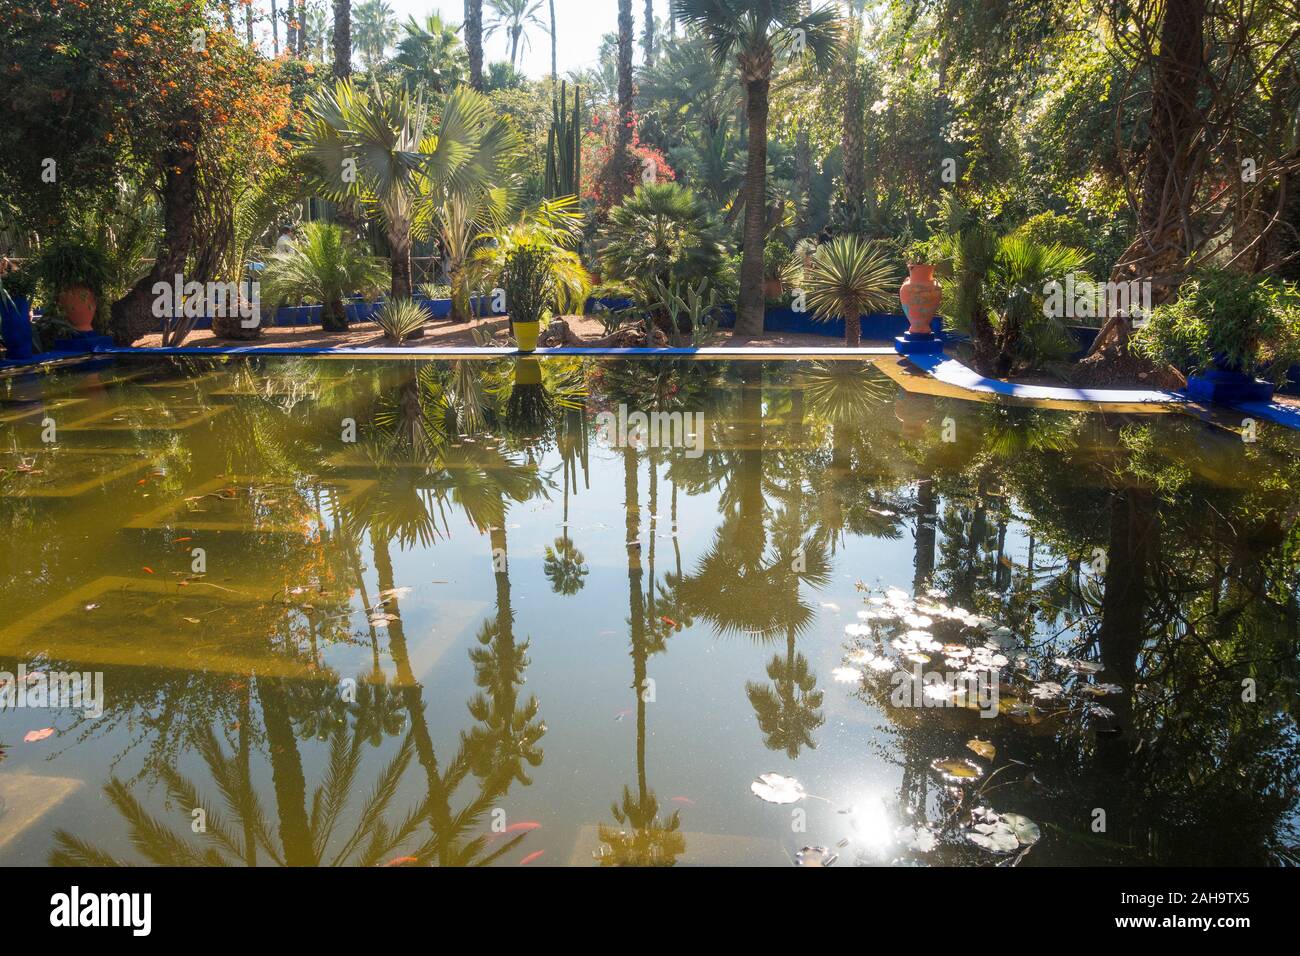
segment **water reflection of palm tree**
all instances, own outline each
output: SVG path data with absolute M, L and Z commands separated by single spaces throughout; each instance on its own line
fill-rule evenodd
M 636 698 L 636 747 L 637 789 L 635 794 L 625 784 L 620 801 L 611 805 L 611 813 L 619 827 L 601 825 L 598 830 L 599 840 L 609 850 L 599 857 L 600 865 L 641 866 L 671 866 L 685 849 L 678 810 L 661 820 L 658 799 L 648 784 L 646 762 L 646 705 L 651 686 L 648 680 L 648 658 L 653 652 L 646 625 L 646 597 L 643 589 L 640 534 L 640 510 L 635 449 L 623 448 L 629 608 L 633 670 L 633 688 Z
M 363 737 L 341 725 L 330 736 L 329 773 L 314 791 L 308 808 L 306 781 L 290 724 L 284 688 L 262 679 L 258 682 L 276 799 L 276 834 L 252 783 L 248 751 L 242 746 L 229 756 L 210 727 L 196 738 L 197 749 L 222 800 L 220 805 L 204 795 L 190 779 L 168 764 L 158 768 L 171 800 L 185 811 L 184 835 L 167 820 L 150 814 L 127 785 L 114 777 L 103 789 L 108 800 L 127 823 L 132 844 L 150 863 L 165 866 L 257 865 L 261 855 L 277 866 L 376 865 L 413 840 L 424 814 L 419 806 L 394 823 L 387 818 L 413 751 L 408 736 L 380 774 L 349 830 L 339 829 L 357 785 Z M 49 863 L 56 866 L 121 866 L 126 862 L 63 829 L 59 831 Z

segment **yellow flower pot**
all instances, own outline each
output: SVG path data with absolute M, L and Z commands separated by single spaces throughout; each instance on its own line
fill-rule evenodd
M 540 320 L 532 321 L 513 321 L 513 328 L 518 348 L 521 352 L 531 352 L 535 350 L 540 332 Z

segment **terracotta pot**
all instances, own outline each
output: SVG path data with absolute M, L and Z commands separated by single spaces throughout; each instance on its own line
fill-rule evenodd
M 87 287 L 75 286 L 66 289 L 59 293 L 58 300 L 60 308 L 70 324 L 79 332 L 87 332 L 92 331 L 98 303 L 94 294 Z
M 932 332 L 931 323 L 941 305 L 941 288 L 934 280 L 934 266 L 927 264 L 908 264 L 909 276 L 900 289 L 900 299 L 906 316 L 909 322 L 909 334 L 913 335 L 928 334 Z
M 765 299 L 772 300 L 777 300 L 782 297 L 784 289 L 782 280 L 780 278 L 764 279 L 763 290 Z

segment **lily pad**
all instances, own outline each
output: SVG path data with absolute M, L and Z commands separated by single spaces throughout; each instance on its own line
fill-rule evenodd
M 797 802 L 805 796 L 805 792 L 801 784 L 795 778 L 787 777 L 773 773 L 761 774 L 758 779 L 751 783 L 751 791 L 754 795 L 767 802 L 778 804 L 789 804 Z
M 817 846 L 805 846 L 797 853 L 795 858 L 797 866 L 806 867 L 830 867 L 838 859 L 838 855 L 834 853 L 825 847 Z
M 963 758 L 949 758 L 947 759 L 937 759 L 931 763 L 931 769 L 937 773 L 947 782 L 963 784 L 977 780 L 983 776 L 983 771 L 978 765 L 971 761 Z
M 996 755 L 996 746 L 989 742 L 976 739 L 973 739 L 967 742 L 967 748 L 986 760 L 992 761 Z

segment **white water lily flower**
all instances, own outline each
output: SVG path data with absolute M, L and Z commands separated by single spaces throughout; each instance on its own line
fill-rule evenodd
M 797 802 L 805 796 L 805 791 L 797 779 L 774 773 L 767 773 L 759 776 L 757 780 L 751 783 L 751 792 L 766 802 L 781 804 L 789 804 Z

